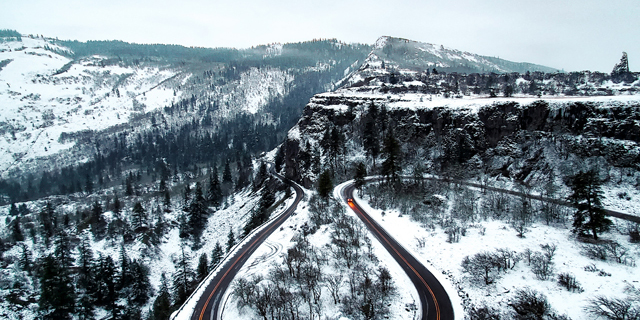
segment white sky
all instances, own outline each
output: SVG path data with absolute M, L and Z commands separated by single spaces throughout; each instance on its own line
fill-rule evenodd
M 622 50 L 628 52 L 632 71 L 640 70 L 640 0 L 437 0 L 325 0 L 321 1 L 297 0 L 264 1 L 254 0 L 185 0 L 179 1 L 157 0 L 0 0 L 0 28 L 14 29 L 27 34 L 41 34 L 62 39 L 93 40 L 121 40 L 130 42 L 179 44 L 188 46 L 244 48 L 260 44 L 303 41 L 318 38 L 335 38 L 347 42 L 374 43 L 379 36 L 386 35 L 439 44 L 465 51 L 521 62 L 531 62 L 570 71 L 587 69 L 608 72 L 620 60 Z

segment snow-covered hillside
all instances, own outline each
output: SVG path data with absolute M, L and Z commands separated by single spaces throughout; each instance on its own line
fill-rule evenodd
M 59 54 L 70 49 L 55 45 L 50 39 L 22 37 L 22 41 L 12 41 L 0 43 L 0 60 L 5 63 L 0 72 L 0 104 L 2 108 L 0 119 L 0 170 L 3 174 L 13 169 L 26 169 L 20 164 L 33 163 L 37 159 L 54 155 L 75 145 L 73 134 L 82 131 L 99 131 L 129 122 L 132 118 L 142 116 L 196 95 L 200 101 L 219 107 L 210 114 L 215 122 L 243 113 L 256 114 L 268 103 L 276 99 L 281 99 L 287 92 L 287 86 L 294 78 L 286 72 L 276 68 L 251 68 L 240 73 L 236 79 L 212 86 L 194 77 L 194 70 L 166 63 L 143 63 L 135 65 L 114 62 L 112 58 L 98 55 L 73 61 Z M 274 122 L 272 115 L 264 114 L 262 121 Z

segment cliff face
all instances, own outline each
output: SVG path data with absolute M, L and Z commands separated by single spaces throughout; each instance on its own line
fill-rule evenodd
M 384 132 L 390 130 L 402 146 L 404 163 L 411 167 L 419 163 L 432 170 L 440 169 L 454 165 L 480 166 L 491 172 L 498 173 L 525 182 L 532 179 L 534 171 L 553 165 L 554 158 L 601 158 L 612 166 L 635 168 L 640 161 L 640 97 L 541 99 L 488 99 L 465 102 L 446 99 L 427 101 L 428 97 L 414 96 L 367 96 L 343 92 L 318 95 L 306 106 L 303 115 L 283 146 L 285 158 L 285 175 L 310 187 L 318 174 L 312 170 L 313 157 L 319 157 L 327 164 L 331 155 L 323 151 L 322 142 L 326 131 L 336 128 L 344 137 L 344 166 L 348 168 L 349 160 L 365 161 L 371 166 L 373 159 L 364 156 L 364 133 L 367 121 L 371 121 L 370 106 L 375 105 L 381 111 L 376 119 L 379 141 L 384 137 Z
M 629 74 L 629 80 L 615 82 L 608 74 L 581 72 L 568 74 L 552 73 L 467 74 L 439 72 L 416 63 L 405 68 L 406 61 L 420 56 L 406 47 L 402 54 L 384 54 L 384 46 L 377 46 L 360 69 L 350 74 L 342 81 L 344 86 L 334 92 L 318 94 L 310 100 L 296 126 L 290 131 L 281 151 L 284 175 L 311 188 L 321 171 L 329 169 L 338 180 L 352 178 L 352 169 L 357 162 L 365 162 L 371 175 L 380 173 L 380 165 L 386 157 L 383 141 L 390 136 L 399 142 L 401 165 L 404 174 L 431 172 L 438 174 L 503 176 L 527 184 L 554 176 L 563 176 L 594 165 L 630 172 L 634 180 L 640 168 L 640 81 L 636 74 Z

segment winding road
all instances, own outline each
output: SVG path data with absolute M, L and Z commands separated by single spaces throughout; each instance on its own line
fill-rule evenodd
M 362 209 L 354 199 L 354 193 L 355 187 L 352 182 L 342 189 L 341 197 L 364 223 L 371 232 L 399 264 L 412 281 L 416 288 L 422 305 L 422 320 L 450 320 L 454 319 L 454 313 L 452 304 L 445 290 L 434 275 L 405 249 Z
M 292 205 L 283 213 L 276 218 L 271 220 L 268 224 L 253 235 L 251 240 L 245 243 L 235 252 L 233 256 L 225 260 L 218 273 L 207 286 L 196 305 L 195 309 L 191 317 L 192 320 L 201 320 L 205 319 L 209 320 L 218 319 L 219 311 L 223 297 L 234 277 L 248 259 L 265 240 L 289 217 L 294 213 L 304 194 L 302 188 L 296 184 L 289 182 L 281 176 L 272 172 L 272 174 L 289 184 L 293 187 L 296 193 L 296 197 Z

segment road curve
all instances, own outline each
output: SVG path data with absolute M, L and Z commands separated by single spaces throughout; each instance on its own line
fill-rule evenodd
M 341 197 L 364 223 L 373 234 L 398 263 L 409 277 L 415 286 L 419 295 L 422 307 L 422 320 L 454 320 L 454 314 L 453 307 L 449 297 L 445 290 L 435 276 L 406 250 L 393 238 L 359 206 L 355 200 L 349 201 L 347 199 L 354 199 L 354 193 L 355 187 L 353 183 L 349 183 L 342 190 Z
M 221 307 L 222 299 L 227 289 L 237 273 L 247 260 L 264 241 L 295 211 L 304 194 L 302 188 L 296 184 L 290 182 L 279 175 L 272 172 L 272 174 L 293 187 L 296 193 L 296 197 L 293 203 L 286 211 L 276 218 L 271 220 L 265 227 L 253 235 L 253 239 L 244 244 L 240 249 L 221 266 L 219 271 L 207 286 L 196 305 L 194 312 L 191 317 L 192 320 L 209 320 L 218 319 L 219 309 Z

